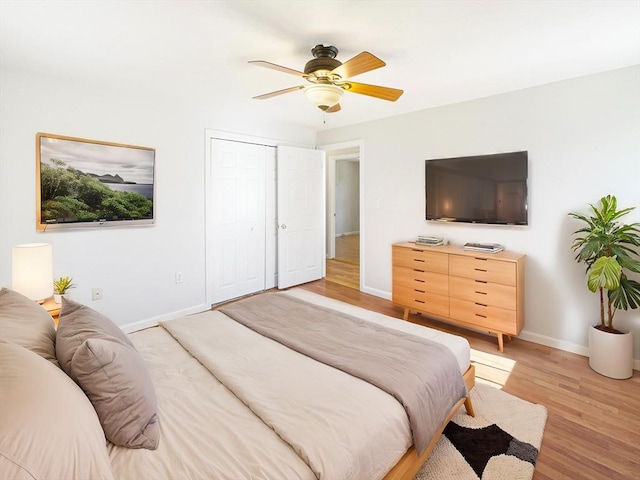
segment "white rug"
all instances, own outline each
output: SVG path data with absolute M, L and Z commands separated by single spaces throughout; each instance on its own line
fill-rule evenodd
M 547 414 L 546 407 L 525 401 L 486 384 L 478 383 L 472 391 L 472 400 L 477 417 L 468 417 L 463 407 L 450 423 L 427 461 L 414 480 L 529 480 L 533 477 L 535 463 L 542 440 Z

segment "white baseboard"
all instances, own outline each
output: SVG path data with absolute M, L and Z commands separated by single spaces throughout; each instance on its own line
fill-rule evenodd
M 524 340 L 543 345 L 555 348 L 572 353 L 587 357 L 589 357 L 589 347 L 561 340 L 523 330 L 518 337 Z M 640 359 L 633 359 L 633 370 L 640 370 Z
M 589 356 L 589 347 L 565 341 L 527 331 L 525 329 L 520 334 L 518 338 L 534 343 L 551 347 L 568 352 L 587 357 Z M 391 300 L 391 294 L 388 292 L 379 290 L 364 286 L 362 290 L 365 293 L 389 300 Z M 640 371 L 640 359 L 633 359 L 633 369 Z
M 369 287 L 363 286 L 361 291 L 368 294 L 382 298 L 387 300 L 391 300 L 392 298 L 391 293 L 385 291 L 374 289 Z
M 535 343 L 555 348 L 572 353 L 587 357 L 589 356 L 589 351 L 588 347 L 570 342 L 565 341 L 527 331 L 525 328 L 518 336 L 518 338 Z
M 122 329 L 126 334 L 156 326 L 162 321 L 170 320 L 193 314 L 202 312 L 210 309 L 211 307 L 205 304 L 201 304 L 196 306 L 162 315 L 131 323 L 121 326 Z
M 128 324 L 121 327 L 125 333 L 130 333 L 152 327 L 157 326 L 161 321 L 170 320 L 184 316 L 202 312 L 210 309 L 210 305 L 202 304 L 193 307 Z M 587 357 L 589 354 L 588 347 L 570 342 L 565 341 L 523 330 L 518 337 L 524 340 L 543 345 L 555 348 Z M 362 292 L 388 300 L 391 300 L 391 294 L 388 292 L 363 286 Z M 634 359 L 633 369 L 640 371 L 640 359 Z

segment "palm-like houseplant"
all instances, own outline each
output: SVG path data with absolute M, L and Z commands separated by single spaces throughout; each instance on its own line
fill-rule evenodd
M 600 325 L 595 328 L 612 333 L 619 333 L 613 326 L 613 319 L 617 309 L 625 310 L 638 308 L 640 304 L 640 283 L 627 277 L 626 270 L 640 274 L 640 263 L 636 246 L 640 246 L 640 223 L 622 224 L 618 220 L 636 207 L 617 210 L 617 197 L 609 195 L 601 198 L 599 207 L 589 204 L 593 215 L 589 217 L 578 213 L 569 213 L 572 217 L 584 221 L 587 225 L 575 232 L 576 237 L 571 248 L 578 253 L 575 258 L 577 262 L 586 264 L 587 284 L 590 291 L 600 293 Z

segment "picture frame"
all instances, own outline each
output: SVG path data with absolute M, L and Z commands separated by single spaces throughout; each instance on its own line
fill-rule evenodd
M 155 222 L 155 148 L 93 140 L 38 132 L 36 136 L 36 230 L 41 231 L 59 229 L 151 225 Z

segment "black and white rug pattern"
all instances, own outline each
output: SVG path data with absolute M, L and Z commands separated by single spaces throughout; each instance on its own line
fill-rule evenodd
M 446 427 L 443 435 L 420 472 L 416 475 L 415 480 L 528 480 L 532 478 L 542 438 L 547 415 L 546 408 L 541 405 L 533 404 L 506 393 L 495 387 L 478 382 L 472 392 L 472 400 L 477 417 L 469 417 L 462 409 Z

